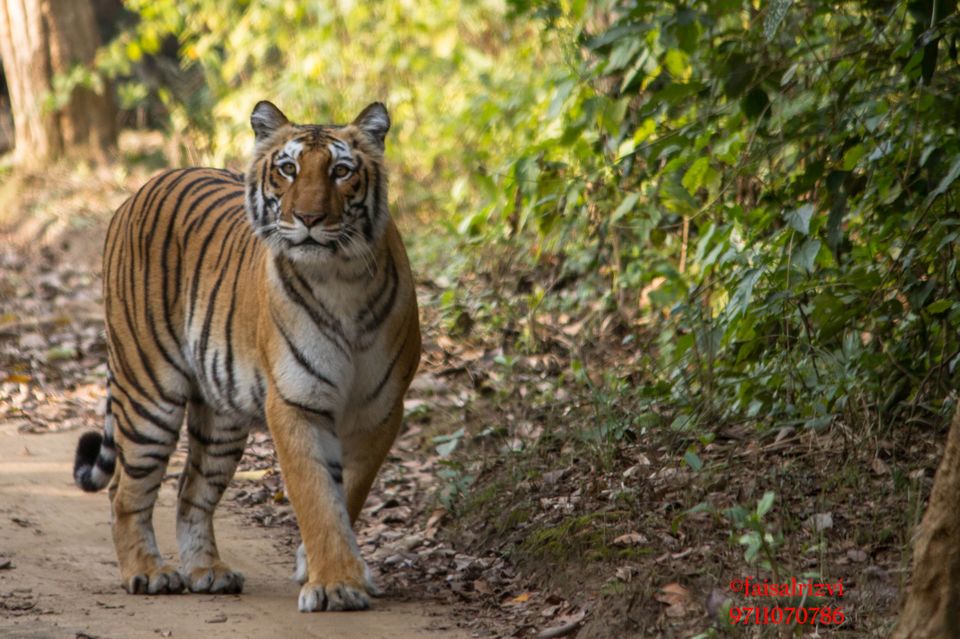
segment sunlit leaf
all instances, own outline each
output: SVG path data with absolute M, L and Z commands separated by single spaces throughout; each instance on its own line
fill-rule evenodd
M 815 209 L 812 204 L 806 204 L 798 208 L 784 212 L 784 218 L 789 226 L 798 232 L 805 235 L 809 234 L 810 221 Z

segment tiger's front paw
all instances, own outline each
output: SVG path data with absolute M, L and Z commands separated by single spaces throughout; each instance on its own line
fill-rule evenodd
M 236 594 L 242 592 L 244 583 L 243 575 L 230 569 L 227 565 L 221 562 L 217 562 L 212 566 L 195 568 L 187 572 L 187 586 L 191 592 L 208 592 L 214 594 Z
M 128 594 L 176 594 L 182 592 L 185 584 L 183 578 L 174 568 L 166 566 L 159 566 L 158 568 L 133 575 L 124 579 L 123 585 Z
M 325 585 L 313 582 L 308 582 L 302 586 L 299 597 L 298 607 L 301 612 L 330 611 L 364 610 L 369 608 L 369 597 L 362 587 L 340 582 Z
M 306 552 L 304 544 L 300 543 L 296 555 L 296 569 L 291 579 L 302 585 L 308 581 L 308 569 Z M 363 565 L 363 576 L 364 586 L 369 596 L 375 597 L 379 597 L 383 595 L 383 591 L 377 585 L 370 570 L 368 565 L 360 559 Z

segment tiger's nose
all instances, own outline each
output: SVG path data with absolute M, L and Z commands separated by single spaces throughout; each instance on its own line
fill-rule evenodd
M 306 214 L 294 213 L 294 217 L 301 221 L 308 229 L 324 218 L 325 216 L 317 214 Z

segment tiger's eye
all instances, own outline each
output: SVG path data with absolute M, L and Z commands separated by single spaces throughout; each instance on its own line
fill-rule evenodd
M 345 165 L 340 165 L 336 166 L 333 173 L 335 178 L 342 178 L 347 176 L 351 172 L 349 168 Z
M 292 162 L 284 162 L 278 166 L 280 172 L 284 175 L 288 177 L 295 177 L 297 170 L 296 164 Z

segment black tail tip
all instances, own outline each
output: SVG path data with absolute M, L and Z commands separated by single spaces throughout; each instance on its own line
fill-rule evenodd
M 103 437 L 100 432 L 91 431 L 83 434 L 79 440 L 76 451 L 74 471 L 81 467 L 93 465 L 98 457 Z
M 79 440 L 76 451 L 73 476 L 76 484 L 83 490 L 87 492 L 95 492 L 101 488 L 92 480 L 92 474 L 98 458 L 103 437 L 100 432 L 86 432 Z

